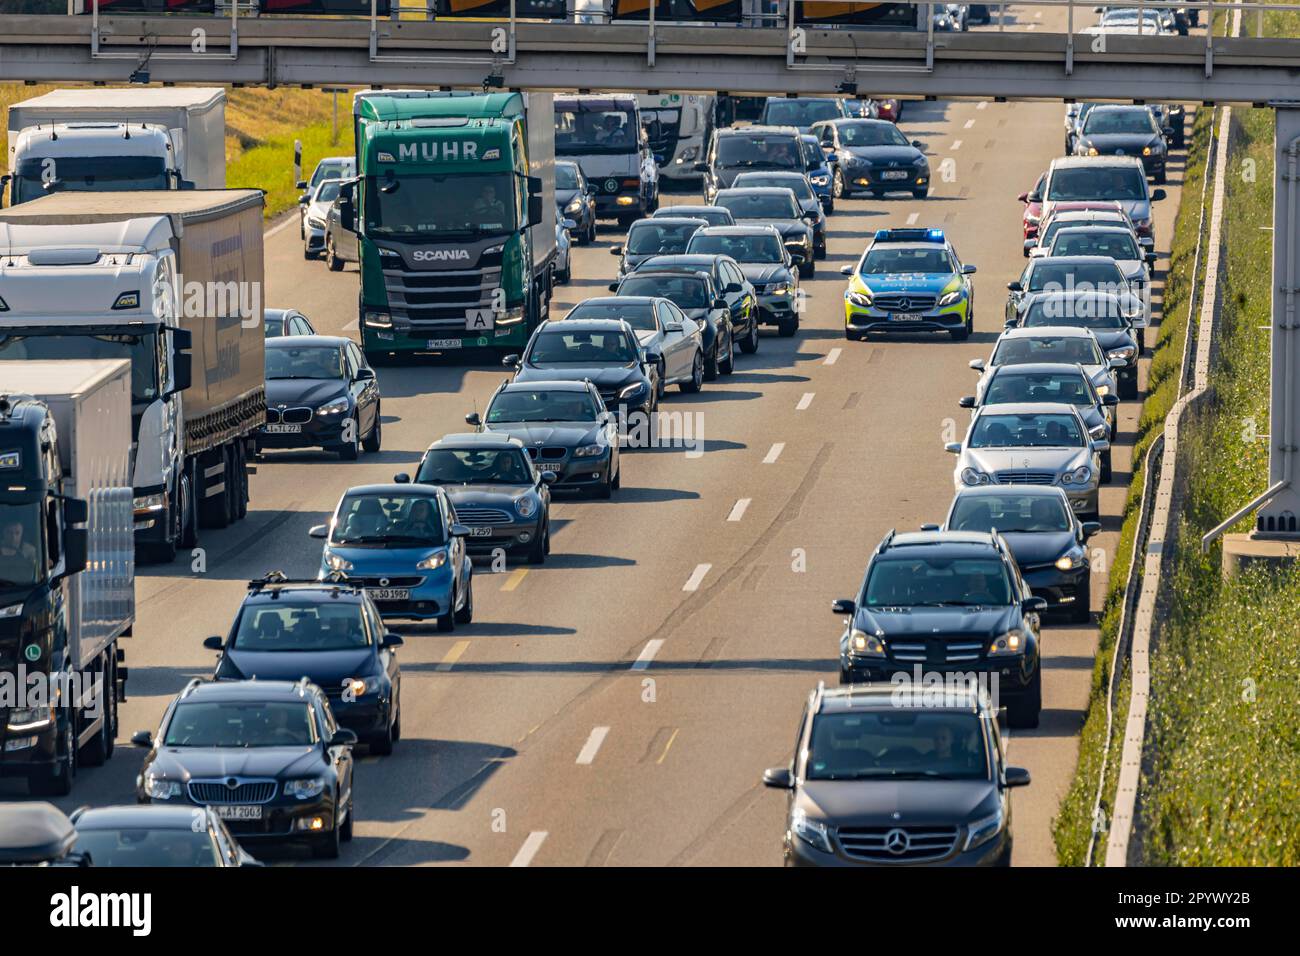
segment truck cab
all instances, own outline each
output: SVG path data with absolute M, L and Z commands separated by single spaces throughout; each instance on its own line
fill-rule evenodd
M 97 123 L 56 123 L 24 129 L 17 135 L 11 159 L 12 172 L 5 177 L 9 190 L 9 204 L 16 205 L 58 191 L 107 191 L 192 188 L 193 184 L 182 181 L 177 148 L 167 128 L 154 124 Z
M 703 159 L 715 127 L 716 95 L 664 93 L 660 94 L 637 94 L 642 123 L 651 149 L 657 159 L 660 176 L 675 182 L 699 182 L 700 174 L 694 165 Z
M 642 121 L 641 109 L 636 96 L 629 94 L 561 95 L 555 97 L 555 148 L 557 156 L 578 162 L 586 178 L 597 187 L 596 199 L 598 216 L 617 219 L 622 227 L 653 212 L 658 206 L 658 165 L 670 157 L 653 155 Z

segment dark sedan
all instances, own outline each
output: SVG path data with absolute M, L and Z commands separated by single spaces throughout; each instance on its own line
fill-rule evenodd
M 1135 296 L 1075 290 L 1071 292 L 1044 292 L 1028 294 L 1021 299 L 1017 317 L 1008 323 L 1008 327 L 1030 328 L 1056 326 L 1085 328 L 1092 331 L 1107 359 L 1112 362 L 1119 360 L 1125 363 L 1119 367 L 1112 366 L 1118 387 L 1118 398 L 1127 400 L 1138 398 L 1138 334 L 1133 327 L 1133 317 L 1141 314 L 1142 304 Z
M 704 375 L 707 380 L 714 380 L 721 374 L 733 373 L 735 343 L 728 304 L 710 273 L 691 269 L 671 270 L 654 269 L 627 276 L 611 288 L 618 297 L 653 297 L 666 298 L 675 305 L 690 319 L 702 325 L 705 362 Z M 596 299 L 585 302 L 576 307 L 571 317 L 588 316 L 592 303 L 615 302 L 619 300 Z M 638 327 L 639 338 L 645 343 L 645 338 Z
M 756 187 L 723 189 L 718 192 L 714 202 L 729 209 L 739 225 L 763 224 L 772 226 L 779 232 L 784 244 L 802 275 L 812 278 L 815 274 L 815 265 L 813 224 L 818 214 L 804 212 L 792 190 L 785 188 Z
M 742 352 L 752 355 L 758 348 L 759 303 L 755 288 L 748 279 L 742 265 L 730 256 L 700 248 L 696 238 L 708 230 L 700 230 L 694 236 L 686 254 L 654 257 L 641 264 L 636 273 L 644 276 L 658 271 L 672 272 L 689 271 L 706 272 L 726 303 L 733 335 Z
M 1080 156 L 1132 156 L 1140 158 L 1147 175 L 1153 177 L 1156 183 L 1163 184 L 1167 181 L 1168 138 L 1172 136 L 1172 128 L 1161 128 L 1151 110 L 1145 105 L 1097 105 L 1088 111 L 1079 128 L 1074 145 L 1074 154 Z
M 696 205 L 683 204 L 677 205 L 662 206 L 653 213 L 650 218 L 654 219 L 663 218 L 677 218 L 681 217 L 704 220 L 709 226 L 726 225 L 734 225 L 734 219 L 729 210 L 714 205 Z
M 284 336 L 315 335 L 315 331 L 307 317 L 295 309 L 266 308 L 264 312 L 263 327 L 266 338 L 275 338 Z
M 229 867 L 262 865 L 242 848 L 216 812 L 210 806 L 197 811 L 194 807 L 151 805 L 124 805 L 93 808 L 84 807 L 73 812 L 71 819 L 77 833 L 76 850 L 89 856 L 91 865 L 98 867 Z
M 555 165 L 555 187 L 556 203 L 562 217 L 574 221 L 577 228 L 571 231 L 576 242 L 585 245 L 594 242 L 596 237 L 596 208 L 595 197 L 596 187 L 588 182 L 579 165 L 573 161 L 556 160 Z
M 267 340 L 265 354 L 267 419 L 256 437 L 257 450 L 316 447 L 337 452 L 344 460 L 356 460 L 363 449 L 370 454 L 381 450 L 380 394 L 377 377 L 357 346 L 347 337 L 318 336 L 288 336 Z
M 806 175 L 798 173 L 758 171 L 743 173 L 734 180 L 734 188 L 762 187 L 787 188 L 791 190 L 804 213 L 805 219 L 812 225 L 814 240 L 814 258 L 825 259 L 827 252 L 827 218 L 822 202 Z
M 699 229 L 709 224 L 703 219 L 679 217 L 652 217 L 635 221 L 630 226 L 624 243 L 611 247 L 610 254 L 620 257 L 618 273 L 620 277 L 634 270 L 646 259 L 658 255 L 683 253 L 692 235 Z
M 708 254 L 734 259 L 754 293 L 756 321 L 753 325 L 752 341 L 740 338 L 742 351 L 749 353 L 756 351 L 758 344 L 757 323 L 776 326 L 781 337 L 793 336 L 800 326 L 800 273 L 776 229 L 766 225 L 746 225 L 730 227 L 717 227 L 701 230 L 692 239 L 686 259 Z
M 875 119 L 844 119 L 815 124 L 812 131 L 819 138 L 833 172 L 842 184 L 841 192 L 845 195 L 868 192 L 877 197 L 896 191 L 909 191 L 917 198 L 927 197 L 930 185 L 930 168 L 919 141 L 908 141 L 892 121 Z

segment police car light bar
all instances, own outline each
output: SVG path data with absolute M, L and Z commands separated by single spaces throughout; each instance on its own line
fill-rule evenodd
M 941 243 L 945 241 L 945 235 L 942 229 L 924 228 L 897 228 L 893 229 L 880 229 L 875 232 L 875 241 L 892 242 L 930 242 Z

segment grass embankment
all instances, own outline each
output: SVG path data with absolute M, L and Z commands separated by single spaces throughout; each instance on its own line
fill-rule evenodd
M 301 139 L 303 146 L 303 174 L 306 178 L 321 157 L 352 154 L 351 94 L 339 94 L 339 127 L 337 140 L 333 134 L 332 95 L 313 90 L 283 88 L 274 90 L 260 89 L 229 89 L 226 113 L 226 181 L 228 186 L 265 189 L 267 219 L 295 206 L 299 193 L 295 187 L 292 170 L 294 139 Z M 0 87 L 0 116 L 6 127 L 8 106 L 69 84 L 28 85 L 4 82 Z
M 1118 689 L 1110 739 L 1106 741 L 1106 695 L 1122 603 L 1137 526 L 1147 451 L 1162 430 L 1166 416 L 1179 396 L 1179 375 L 1186 337 L 1191 291 L 1204 273 L 1192 279 L 1200 211 L 1199 206 L 1214 110 L 1198 109 L 1193 121 L 1182 188 L 1182 200 L 1176 219 L 1160 310 L 1161 320 L 1153 348 L 1145 398 L 1133 446 L 1132 475 L 1124 508 L 1119 543 L 1116 547 L 1101 612 L 1098 647 L 1093 669 L 1090 700 L 1081 734 L 1075 778 L 1062 803 L 1053 826 L 1060 865 L 1083 865 L 1086 859 L 1098 776 L 1104 750 L 1109 747 L 1106 787 L 1098 841 L 1103 851 L 1094 853 L 1094 862 L 1103 855 L 1109 815 L 1104 809 L 1112 805 L 1129 692 L 1128 678 L 1124 676 Z

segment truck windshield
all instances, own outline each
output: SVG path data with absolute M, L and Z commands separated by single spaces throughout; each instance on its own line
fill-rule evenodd
M 134 406 L 151 403 L 159 398 L 157 343 L 157 333 L 152 331 L 129 334 L 88 329 L 83 332 L 66 331 L 34 334 L 0 334 L 0 360 L 121 359 L 129 359 L 131 363 L 132 383 L 132 402 Z
M 639 128 L 636 113 L 630 110 L 597 107 L 580 104 L 557 105 L 555 111 L 555 149 L 557 155 L 626 154 L 639 152 Z
M 35 585 L 41 578 L 40 505 L 34 502 L 0 504 L 0 586 Z
M 139 156 L 79 157 L 52 157 L 22 159 L 18 161 L 13 188 L 13 203 L 36 199 L 54 190 L 91 191 L 151 190 L 169 188 L 164 159 L 157 157 Z
M 510 173 L 487 173 L 483 174 L 417 174 L 391 178 L 368 177 L 365 214 L 367 234 L 375 236 L 414 237 L 446 237 L 509 232 L 515 230 L 513 179 Z

